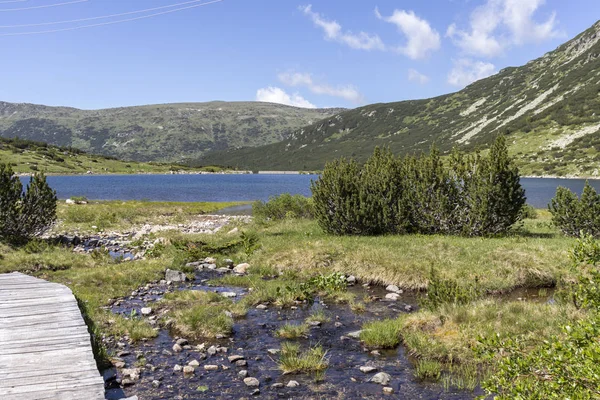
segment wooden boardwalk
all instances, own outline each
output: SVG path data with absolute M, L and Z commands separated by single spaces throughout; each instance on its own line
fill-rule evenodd
M 93 355 L 90 336 L 75 299 L 70 289 L 62 285 L 49 282 L 18 273 L 0 274 L 0 399 L 5 400 L 72 399 L 99 400 L 104 399 L 104 384 L 96 365 Z

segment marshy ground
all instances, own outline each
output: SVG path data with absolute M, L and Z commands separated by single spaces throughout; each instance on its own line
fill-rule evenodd
M 494 361 L 480 356 L 477 350 L 480 336 L 511 336 L 523 334 L 531 346 L 560 331 L 562 326 L 585 315 L 552 291 L 574 278 L 568 251 L 574 243 L 552 227 L 548 214 L 541 211 L 508 237 L 476 238 L 413 235 L 373 237 L 338 237 L 324 234 L 313 220 L 294 219 L 265 223 L 234 220 L 208 233 L 183 233 L 181 229 L 205 218 L 205 214 L 234 204 L 196 204 L 133 202 L 114 202 L 59 206 L 60 222 L 53 233 L 87 237 L 127 233 L 116 243 L 139 255 L 136 261 L 124 261 L 96 248 L 77 253 L 71 248 L 41 240 L 19 249 L 1 247 L 0 272 L 21 271 L 68 285 L 83 304 L 97 337 L 104 340 L 98 357 L 119 367 L 109 383 L 111 396 L 138 394 L 141 399 L 192 398 L 200 393 L 209 398 L 250 397 L 253 393 L 266 398 L 380 398 L 386 386 L 409 398 L 475 398 L 479 381 L 494 370 Z M 463 285 L 476 284 L 481 295 L 466 304 L 445 304 L 432 311 L 419 307 L 428 285 L 432 266 L 443 279 L 453 279 Z M 164 280 L 166 268 L 183 271 L 191 281 L 168 285 Z M 390 382 L 383 385 L 367 381 L 380 372 L 390 375 Z M 228 266 L 248 263 L 245 275 L 225 271 Z M 144 225 L 172 226 L 172 230 L 151 230 L 136 236 Z M 395 285 L 404 292 L 387 299 L 386 285 Z M 356 277 L 354 286 L 342 285 L 338 277 Z M 259 386 L 247 386 L 243 378 L 257 378 Z M 214 270 L 203 260 L 214 257 Z M 360 367 L 377 368 L 369 372 L 361 372 Z M 172 348 L 182 339 L 179 352 Z M 231 362 L 229 356 L 243 357 Z

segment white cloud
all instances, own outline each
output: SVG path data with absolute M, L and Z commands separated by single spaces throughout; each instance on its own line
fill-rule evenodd
M 385 50 L 385 46 L 379 36 L 375 34 L 371 34 L 364 32 L 360 32 L 357 34 L 347 31 L 343 32 L 340 24 L 333 20 L 328 20 L 319 13 L 312 11 L 312 5 L 309 5 L 300 7 L 300 10 L 312 20 L 315 25 L 324 30 L 326 40 L 330 40 L 345 44 L 354 49 L 369 50 Z
M 430 26 L 429 22 L 416 16 L 413 11 L 395 10 L 391 16 L 387 17 L 382 16 L 376 8 L 375 12 L 378 18 L 386 22 L 396 25 L 399 31 L 405 35 L 407 39 L 406 45 L 396 48 L 396 50 L 412 59 L 420 59 L 424 58 L 432 52 L 440 48 L 441 42 L 439 33 Z
M 268 86 L 270 87 L 258 89 L 256 95 L 256 100 L 262 102 L 266 102 L 275 103 L 298 107 L 307 108 L 316 108 L 316 106 L 305 99 L 297 93 L 290 95 L 280 88 L 276 87 Z
M 460 87 L 464 87 L 478 80 L 488 77 L 496 73 L 496 69 L 494 65 L 490 63 L 481 61 L 476 61 L 469 59 L 460 59 L 454 62 L 454 66 L 448 76 L 448 83 L 454 86 Z
M 425 84 L 429 82 L 430 78 L 427 76 L 414 69 L 409 69 L 408 72 L 408 77 L 409 81 L 414 82 L 420 83 L 421 84 Z
M 313 93 L 321 95 L 325 95 L 342 98 L 355 103 L 360 103 L 364 100 L 362 95 L 353 85 L 339 85 L 335 87 L 325 83 L 315 83 L 310 73 L 286 72 L 278 74 L 278 79 L 283 83 L 289 86 L 305 86 Z
M 556 13 L 552 13 L 545 21 L 540 23 L 534 20 L 534 14 L 545 4 L 545 0 L 486 0 L 486 3 L 476 8 L 470 16 L 470 30 L 460 30 L 454 23 L 447 29 L 447 35 L 467 54 L 486 57 L 494 57 L 499 55 L 510 46 L 542 41 L 551 38 L 562 37 L 563 33 L 557 29 Z

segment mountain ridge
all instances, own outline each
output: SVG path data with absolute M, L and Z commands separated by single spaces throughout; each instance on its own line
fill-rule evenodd
M 509 137 L 513 154 L 525 173 L 533 175 L 599 175 L 600 165 L 600 20 L 590 28 L 554 50 L 522 66 L 504 68 L 497 74 L 470 84 L 460 91 L 428 99 L 373 104 L 345 111 L 296 130 L 281 142 L 251 149 L 247 148 L 209 153 L 200 159 L 200 163 L 220 162 L 230 166 L 255 169 L 283 169 L 315 170 L 322 169 L 326 161 L 342 156 L 364 161 L 376 146 L 387 146 L 396 154 L 416 153 L 427 150 L 434 143 L 445 153 L 455 146 L 469 151 L 487 147 L 497 135 L 505 134 Z
M 48 106 L 29 103 L 12 103 L 0 101 L 0 137 L 9 138 L 19 137 L 28 140 L 40 141 L 59 146 L 70 146 L 92 153 L 118 157 L 122 159 L 141 161 L 181 162 L 199 157 L 208 151 L 226 149 L 232 146 L 254 146 L 268 144 L 285 139 L 293 129 L 343 110 L 339 108 L 321 109 L 306 109 L 278 104 L 258 102 L 235 102 L 215 101 L 199 103 L 184 102 L 108 108 L 97 110 L 85 110 L 64 106 Z

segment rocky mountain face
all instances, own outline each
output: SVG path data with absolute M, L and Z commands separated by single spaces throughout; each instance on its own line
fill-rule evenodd
M 508 135 L 511 149 L 526 174 L 545 175 L 599 175 L 600 164 L 600 21 L 592 27 L 567 43 L 524 66 L 507 68 L 495 75 L 472 84 L 459 92 L 430 99 L 370 105 L 337 114 L 296 130 L 284 141 L 264 147 L 212 153 L 201 159 L 201 163 L 217 163 L 256 169 L 307 170 L 322 169 L 326 161 L 342 156 L 364 160 L 371 154 L 375 146 L 388 146 L 394 153 L 402 154 L 427 151 L 434 142 L 444 153 L 455 147 L 470 150 L 478 148 L 485 149 L 497 135 Z
M 253 102 L 215 102 L 155 105 L 97 110 L 82 110 L 71 108 L 0 102 L 0 137 L 11 138 L 17 137 L 30 140 L 40 141 L 59 146 L 71 146 L 91 153 L 115 156 L 122 159 L 144 161 L 182 162 L 200 157 L 207 152 L 235 147 L 248 147 L 264 145 L 284 140 L 297 128 L 336 114 L 344 109 L 305 109 L 276 104 Z

